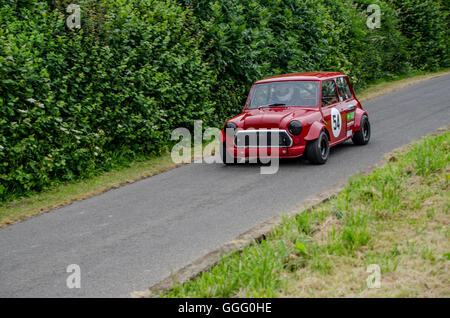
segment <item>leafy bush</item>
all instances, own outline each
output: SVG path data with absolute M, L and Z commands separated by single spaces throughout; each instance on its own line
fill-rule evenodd
M 51 11 L 48 2 L 35 2 L 19 9 L 12 5 L 3 5 L 0 10 L 0 198 L 7 199 L 30 190 L 40 190 L 60 180 L 71 180 L 107 169 L 144 154 L 157 154 L 166 148 L 171 129 L 181 126 L 189 127 L 194 119 L 208 116 L 214 109 L 208 97 L 210 84 L 213 78 L 204 63 L 199 47 L 200 35 L 194 30 L 191 12 L 171 1 L 135 1 L 113 0 L 100 3 L 107 13 L 101 17 L 87 10 L 83 14 L 83 28 L 79 30 L 66 30 L 63 4 Z M 79 1 L 80 7 L 89 8 L 93 1 Z
M 426 70 L 449 65 L 448 8 L 439 0 L 384 1 L 380 0 L 216 0 L 209 1 L 175 0 L 78 0 L 82 10 L 82 29 L 68 30 L 65 24 L 68 0 L 0 0 L 0 200 L 8 200 L 31 191 L 39 191 L 56 183 L 86 177 L 145 156 L 158 154 L 170 147 L 170 131 L 179 126 L 192 128 L 194 119 L 202 119 L 207 125 L 220 127 L 225 118 L 240 112 L 251 83 L 263 77 L 292 72 L 322 70 L 339 71 L 349 74 L 355 86 L 359 88 L 376 79 L 389 77 L 417 69 Z M 381 28 L 370 30 L 366 25 L 368 4 L 378 4 L 382 11 Z
M 415 69 L 436 69 L 440 67 L 450 67 L 449 52 L 449 32 L 450 26 L 449 24 L 448 1 L 445 1 L 447 7 L 446 9 L 440 0 L 395 0 L 394 2 L 399 11 L 400 23 L 399 29 L 408 40 L 407 46 L 410 53 L 410 60 Z
M 410 70 L 409 65 L 406 60 L 406 45 L 404 36 L 398 31 L 398 20 L 396 11 L 390 6 L 381 1 L 373 0 L 338 1 L 326 0 L 327 6 L 334 23 L 332 29 L 336 34 L 336 39 L 333 45 L 336 51 L 335 56 L 339 56 L 341 61 L 345 61 L 345 64 L 339 65 L 337 69 L 349 74 L 353 84 L 358 88 L 364 87 L 368 83 L 380 78 L 387 78 L 397 74 L 405 73 Z M 370 4 L 379 5 L 382 14 L 380 28 L 370 29 L 367 27 L 366 22 L 369 16 L 367 9 Z
M 360 88 L 372 80 L 410 71 L 410 67 L 406 57 L 406 40 L 399 30 L 399 23 L 396 10 L 390 5 L 382 1 L 368 0 L 351 1 L 347 0 L 267 0 L 263 1 L 251 0 L 217 0 L 209 3 L 187 0 L 179 1 L 192 8 L 199 22 L 196 27 L 204 33 L 203 44 L 206 59 L 211 65 L 218 79 L 213 100 L 220 101 L 216 114 L 216 122 L 239 111 L 244 103 L 247 91 L 252 82 L 266 76 L 293 72 L 323 70 L 347 72 L 356 86 Z M 383 15 L 381 29 L 370 30 L 366 25 L 366 9 L 369 4 L 379 4 Z
M 289 72 L 319 69 L 329 59 L 333 59 L 333 53 L 328 41 L 327 28 L 327 16 L 324 7 L 317 1 L 309 0 L 303 1 L 291 0 L 275 1 L 239 0 L 213 1 L 209 3 L 185 0 L 181 2 L 193 8 L 195 16 L 199 19 L 198 28 L 204 33 L 203 44 L 205 51 L 205 57 L 210 64 L 217 77 L 214 99 L 217 103 L 218 110 L 213 122 L 219 123 L 226 117 L 237 113 L 242 107 L 251 83 L 260 78 L 266 76 Z

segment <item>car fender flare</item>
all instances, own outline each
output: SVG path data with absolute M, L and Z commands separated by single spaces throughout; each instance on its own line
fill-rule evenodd
M 321 132 L 324 130 L 328 136 L 329 139 L 329 134 L 327 130 L 325 125 L 323 123 L 316 121 L 310 127 L 308 133 L 303 140 L 308 141 L 314 140 L 319 138 Z
M 355 111 L 355 118 L 354 131 L 359 131 L 361 128 L 361 121 L 363 116 L 366 115 L 368 118 L 368 116 L 367 112 L 362 109 L 358 108 Z

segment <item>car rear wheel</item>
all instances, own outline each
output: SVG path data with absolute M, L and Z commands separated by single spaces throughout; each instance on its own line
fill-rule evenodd
M 226 148 L 226 144 L 225 143 L 221 143 L 220 146 L 220 153 L 222 160 L 222 162 L 226 165 L 231 165 L 236 163 L 238 161 L 234 157 L 230 155 Z
M 312 141 L 307 144 L 306 152 L 307 158 L 311 163 L 316 164 L 325 164 L 328 159 L 330 146 L 329 148 L 329 142 L 327 134 L 322 130 L 318 139 Z
M 369 142 L 371 135 L 371 130 L 370 123 L 368 117 L 364 115 L 361 120 L 361 127 L 359 131 L 355 133 L 353 137 L 352 138 L 353 143 L 356 145 L 365 145 Z

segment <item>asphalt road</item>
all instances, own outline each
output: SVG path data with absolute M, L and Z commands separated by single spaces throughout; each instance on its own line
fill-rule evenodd
M 276 175 L 261 175 L 258 165 L 226 166 L 219 164 L 190 164 L 73 204 L 4 228 L 0 229 L 0 297 L 126 297 L 135 290 L 143 290 L 175 271 L 218 247 L 254 226 L 263 222 L 279 212 L 291 210 L 307 198 L 378 162 L 383 154 L 412 141 L 442 126 L 449 124 L 450 112 L 450 74 L 405 88 L 363 103 L 369 114 L 372 126 L 372 139 L 369 145 L 358 148 L 349 142 L 332 149 L 328 163 L 323 166 L 313 166 L 304 161 L 283 161 Z M 81 289 L 69 289 L 66 285 L 67 274 L 66 269 L 69 264 L 79 264 L 81 271 Z

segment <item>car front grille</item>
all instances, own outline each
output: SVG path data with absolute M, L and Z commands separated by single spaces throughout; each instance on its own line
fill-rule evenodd
M 270 129 L 260 129 L 258 130 L 241 130 L 237 131 L 234 141 L 235 146 L 239 148 L 253 148 L 268 147 L 272 148 L 291 147 L 293 142 L 286 130 Z

